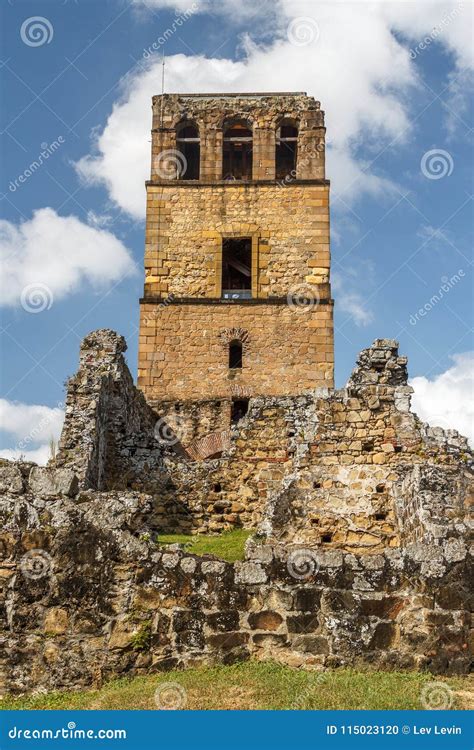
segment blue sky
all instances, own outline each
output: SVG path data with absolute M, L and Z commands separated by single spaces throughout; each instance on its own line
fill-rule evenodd
M 24 454 L 43 459 L 48 436 L 59 431 L 65 379 L 76 371 L 80 339 L 91 330 L 109 326 L 127 337 L 129 366 L 136 374 L 138 299 L 142 292 L 143 216 L 148 161 L 151 95 L 161 90 L 160 61 L 166 51 L 166 91 L 304 90 L 321 100 L 328 126 L 328 177 L 332 180 L 333 288 L 336 305 L 336 381 L 342 387 L 359 351 L 378 337 L 398 338 L 416 388 L 415 407 L 424 418 L 470 433 L 469 372 L 472 368 L 472 110 L 469 105 L 472 82 L 471 4 L 458 2 L 378 3 L 323 3 L 295 0 L 263 3 L 216 1 L 120 0 L 10 0 L 2 5 L 1 129 L 1 242 L 4 273 L 2 318 L 1 447 L 5 456 Z M 49 153 L 37 169 L 27 171 L 43 150 Z

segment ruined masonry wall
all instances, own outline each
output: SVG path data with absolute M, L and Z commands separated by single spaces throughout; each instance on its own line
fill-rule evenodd
M 201 559 L 178 550 L 159 550 L 151 541 L 147 525 L 152 499 L 138 493 L 82 491 L 73 500 L 59 493 L 54 497 L 32 493 L 21 466 L 0 467 L 2 533 L 0 539 L 0 693 L 91 686 L 116 676 L 128 676 L 199 664 L 230 663 L 248 658 L 271 659 L 297 667 L 320 668 L 344 665 L 399 669 L 418 668 L 444 673 L 463 673 L 469 668 L 469 611 L 469 560 L 463 538 L 448 539 L 439 548 L 420 543 L 379 555 L 359 556 L 337 550 L 319 551 L 252 543 L 246 561 L 230 564 L 208 556 Z

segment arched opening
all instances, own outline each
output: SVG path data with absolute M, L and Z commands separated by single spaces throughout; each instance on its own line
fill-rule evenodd
M 183 156 L 178 166 L 178 178 L 184 180 L 198 180 L 200 173 L 200 141 L 198 127 L 192 123 L 184 122 L 178 125 L 176 142 L 177 144 L 177 151 Z
M 234 339 L 236 340 L 231 341 L 229 345 L 229 369 L 242 369 L 243 352 L 242 341 Z
M 235 122 L 224 127 L 223 148 L 223 179 L 228 180 L 252 180 L 252 162 L 253 140 L 252 131 L 246 122 Z
M 289 176 L 296 177 L 297 152 L 298 132 L 298 128 L 295 123 L 283 121 L 278 128 L 276 136 L 275 159 L 276 179 L 284 179 Z

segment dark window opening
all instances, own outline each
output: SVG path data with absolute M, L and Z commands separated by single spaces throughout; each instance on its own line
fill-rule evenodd
M 374 518 L 378 521 L 382 521 L 386 520 L 387 516 L 387 513 L 385 512 L 377 512 L 379 513 L 375 513 Z
M 221 484 L 219 483 L 215 483 L 213 487 L 213 491 L 217 493 L 220 493 L 222 489 Z
M 246 124 L 235 123 L 225 129 L 223 141 L 223 179 L 232 180 L 252 180 L 252 157 L 253 141 L 252 132 Z
M 395 453 L 399 453 L 402 452 L 402 446 L 400 445 L 395 445 L 394 447 L 394 451 Z
M 230 343 L 229 348 L 229 369 L 241 369 L 242 365 L 243 355 L 242 342 L 238 340 L 235 340 Z
M 385 492 L 385 485 L 383 484 L 378 484 L 376 487 L 376 492 L 380 494 Z
M 249 399 L 242 399 L 238 400 L 232 400 L 231 417 L 231 423 L 237 423 L 247 414 L 249 406 Z
M 177 403 L 174 406 L 175 413 L 176 412 L 180 412 L 181 410 L 181 405 Z
M 283 179 L 289 176 L 296 177 L 297 151 L 298 131 L 297 127 L 287 124 L 282 124 L 277 131 L 275 157 L 276 179 Z
M 322 534 L 321 539 L 322 542 L 325 543 L 330 543 L 332 540 L 332 534 L 330 533 L 324 533 L 326 534 Z
M 320 521 L 319 518 L 312 518 L 311 520 L 311 524 L 314 525 L 319 525 Z
M 250 238 L 225 238 L 223 241 L 222 258 L 222 297 L 229 299 L 250 298 L 252 287 L 252 244 Z
M 321 482 L 317 481 L 316 481 L 314 482 L 313 483 L 313 488 L 316 489 L 320 489 L 322 485 L 321 486 Z
M 365 452 L 369 452 L 373 451 L 374 447 L 374 446 L 373 442 L 364 442 L 362 446 L 362 451 Z
M 200 144 L 199 133 L 197 127 L 193 125 L 184 125 L 177 131 L 177 150 L 182 155 L 182 159 L 178 159 L 178 178 L 185 180 L 198 180 L 200 175 Z

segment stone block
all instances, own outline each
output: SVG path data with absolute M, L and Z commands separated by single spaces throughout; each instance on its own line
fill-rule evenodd
M 33 467 L 30 472 L 28 481 L 30 489 L 35 495 L 46 498 L 64 495 L 72 497 L 77 494 L 79 487 L 78 479 L 76 475 L 72 470 L 64 468 L 40 467 Z

